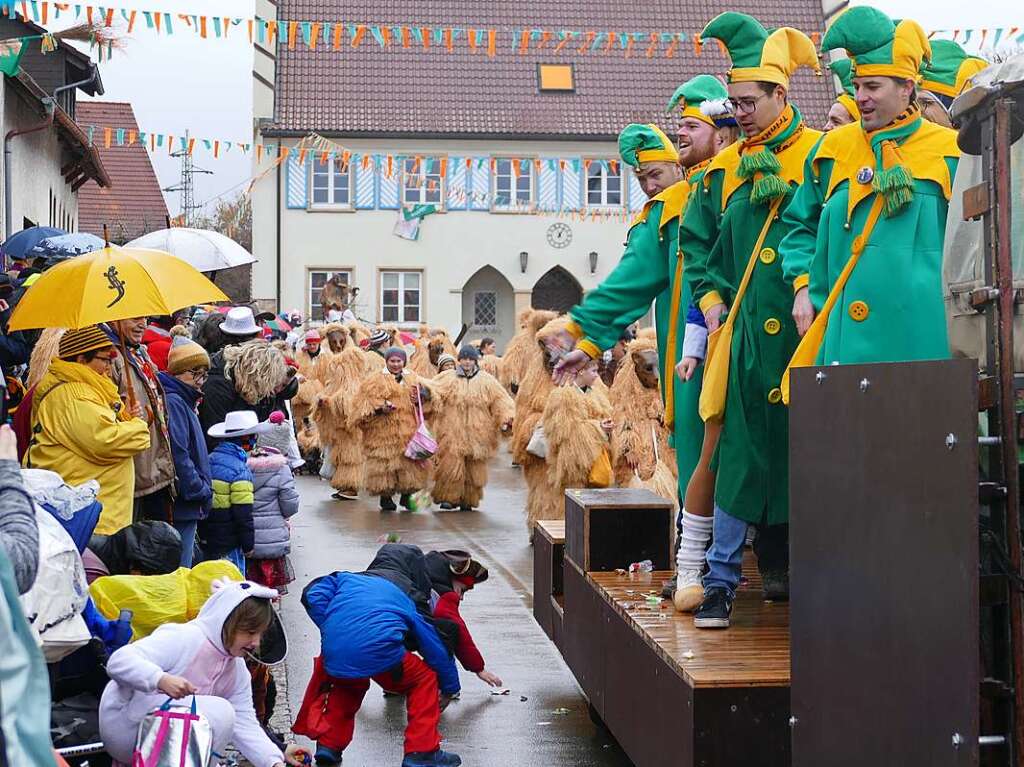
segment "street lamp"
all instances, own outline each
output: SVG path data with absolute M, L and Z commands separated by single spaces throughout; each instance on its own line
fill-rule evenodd
M 595 251 L 590 251 L 589 256 L 590 273 L 594 274 L 596 271 L 598 260 L 598 253 Z
M 519 260 L 521 271 L 521 273 L 526 273 L 528 264 L 528 252 L 522 250 L 519 254 Z

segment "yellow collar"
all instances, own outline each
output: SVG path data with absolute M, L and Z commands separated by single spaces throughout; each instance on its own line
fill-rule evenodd
M 813 161 L 814 172 L 820 178 L 819 162 L 823 160 L 833 160 L 833 167 L 824 199 L 829 199 L 840 182 L 849 181 L 849 195 L 847 217 L 848 222 L 857 204 L 873 194 L 871 180 L 866 173 L 860 176 L 868 179 L 865 184 L 857 178 L 865 167 L 876 173 L 876 160 L 866 135 L 859 122 L 838 127 L 829 132 L 819 146 Z M 915 180 L 929 180 L 940 186 L 946 199 L 950 199 L 952 182 L 946 158 L 960 157 L 955 131 L 924 120 L 919 128 L 900 145 L 900 157 Z
M 801 134 L 795 141 L 778 152 L 776 156 L 782 166 L 778 175 L 789 184 L 802 184 L 805 161 L 808 155 L 821 136 L 823 132 L 805 127 Z M 723 212 L 732 194 L 749 181 L 739 177 L 738 170 L 741 158 L 740 150 L 742 142 L 735 142 L 721 151 L 711 162 L 704 176 L 705 189 L 709 186 L 713 174 L 717 171 L 724 172 L 721 205 Z
M 650 211 L 656 202 L 663 202 L 659 226 L 659 231 L 674 219 L 680 219 L 691 189 L 690 183 L 686 180 L 681 180 L 664 190 L 654 197 L 649 199 L 632 223 L 630 228 L 646 221 Z

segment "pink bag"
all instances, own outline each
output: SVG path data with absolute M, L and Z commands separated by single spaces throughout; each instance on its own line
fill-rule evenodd
M 417 386 L 417 408 L 418 428 L 407 444 L 404 453 L 405 457 L 415 461 L 424 461 L 435 455 L 438 449 L 438 444 L 425 423 L 419 386 Z

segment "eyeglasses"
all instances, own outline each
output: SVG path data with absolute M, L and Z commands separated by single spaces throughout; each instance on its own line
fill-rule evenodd
M 207 370 L 203 369 L 193 369 L 188 371 L 191 375 L 195 384 L 199 387 L 208 380 L 209 374 Z
M 117 355 L 113 354 L 106 356 L 96 354 L 93 359 L 99 360 L 108 365 L 112 364 L 113 359 L 115 359 Z
M 763 94 L 753 98 L 745 98 L 737 99 L 729 98 L 727 101 L 733 112 L 739 114 L 751 114 L 756 110 L 758 102 L 763 98 L 767 98 L 767 94 Z

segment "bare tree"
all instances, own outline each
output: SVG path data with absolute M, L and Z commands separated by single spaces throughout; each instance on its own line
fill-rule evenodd
M 252 207 L 250 198 L 242 192 L 234 197 L 219 201 L 213 210 L 198 217 L 194 224 L 194 228 L 214 230 L 224 235 L 235 241 L 248 251 L 252 252 Z

